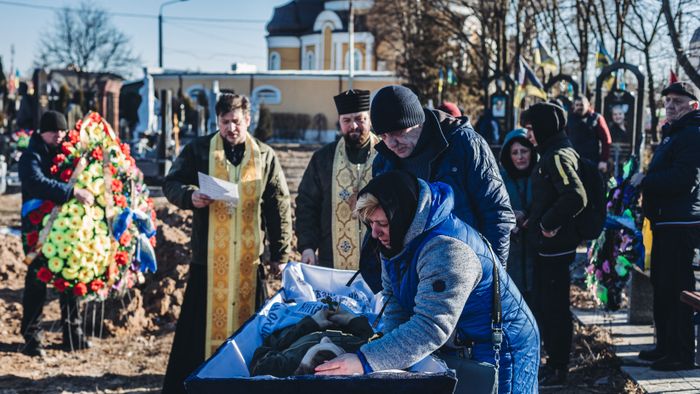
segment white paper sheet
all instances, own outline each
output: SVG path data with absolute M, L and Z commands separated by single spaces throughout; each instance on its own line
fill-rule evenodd
M 199 191 L 214 200 L 224 201 L 232 203 L 236 207 L 239 200 L 238 188 L 237 184 L 219 179 L 200 172 L 198 172 L 199 187 Z

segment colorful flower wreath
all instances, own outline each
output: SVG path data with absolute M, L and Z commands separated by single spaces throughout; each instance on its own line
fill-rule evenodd
M 136 167 L 127 144 L 122 144 L 111 128 L 98 113 L 92 112 L 85 119 L 78 121 L 75 128 L 69 132 L 60 146 L 60 153 L 55 156 L 50 171 L 54 178 L 92 192 L 96 201 L 90 207 L 72 198 L 60 207 L 48 200 L 31 200 L 23 203 L 22 216 L 28 219 L 30 231 L 25 231 L 24 241 L 28 262 L 40 256 L 44 262 L 37 274 L 38 279 L 53 286 L 58 292 L 70 291 L 77 296 L 93 295 L 100 298 L 106 298 L 111 291 L 123 292 L 142 277 L 141 272 L 156 270 L 155 252 L 155 211 L 140 172 Z

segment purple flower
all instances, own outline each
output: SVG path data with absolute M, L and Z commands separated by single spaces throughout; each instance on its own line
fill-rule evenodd
M 608 273 L 610 273 L 610 264 L 608 260 L 607 260 L 603 262 L 602 268 L 603 272 Z

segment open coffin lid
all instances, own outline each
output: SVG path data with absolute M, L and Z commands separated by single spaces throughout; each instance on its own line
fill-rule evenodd
M 289 262 L 283 274 L 282 289 L 266 302 L 262 309 L 221 345 L 214 355 L 187 378 L 185 385 L 188 393 L 272 393 L 276 394 L 307 393 L 339 394 L 355 392 L 385 394 L 392 392 L 411 393 L 452 393 L 456 382 L 454 372 L 450 370 L 440 361 L 430 356 L 413 366 L 409 372 L 399 371 L 376 372 L 368 375 L 331 377 L 309 375 L 280 378 L 269 376 L 250 376 L 248 366 L 255 351 L 263 343 L 262 331 L 267 329 L 281 303 L 316 301 L 329 296 L 336 302 L 342 299 L 345 304 L 356 302 L 355 307 L 362 310 L 372 323 L 383 305 L 381 297 L 373 294 L 360 275 L 350 286 L 346 286 L 356 272 L 340 270 Z

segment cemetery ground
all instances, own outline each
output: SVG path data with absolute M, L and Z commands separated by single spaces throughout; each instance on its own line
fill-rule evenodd
M 20 238 L 11 234 L 0 234 L 0 394 L 21 393 L 136 393 L 159 392 L 184 294 L 190 252 L 189 248 L 191 213 L 177 209 L 160 196 L 156 201 L 158 224 L 157 245 L 158 271 L 155 275 L 147 274 L 145 282 L 136 286 L 124 300 L 111 300 L 104 303 L 105 319 L 103 324 L 98 324 L 102 304 L 91 304 L 86 314 L 86 333 L 96 335 L 91 338 L 93 348 L 72 353 L 61 350 L 60 314 L 58 299 L 54 290 L 50 288 L 44 314 L 45 339 L 48 349 L 45 359 L 31 358 L 20 353 L 23 341 L 19 331 L 22 313 L 21 300 L 26 269 Z M 643 392 L 620 370 L 620 361 L 613 352 L 612 337 L 607 329 L 596 326 L 583 326 L 576 323 L 568 386 L 540 390 L 545 393 L 639 393 Z M 313 149 L 306 147 L 276 147 L 289 181 L 294 200 L 299 180 Z M 0 196 L 0 227 L 18 229 L 21 197 L 17 192 Z M 576 283 L 572 287 L 572 304 L 583 309 L 595 307 L 590 297 Z M 269 281 L 268 286 L 273 290 L 280 285 Z M 96 311 L 94 325 L 92 309 Z M 102 327 L 102 338 L 98 337 Z

